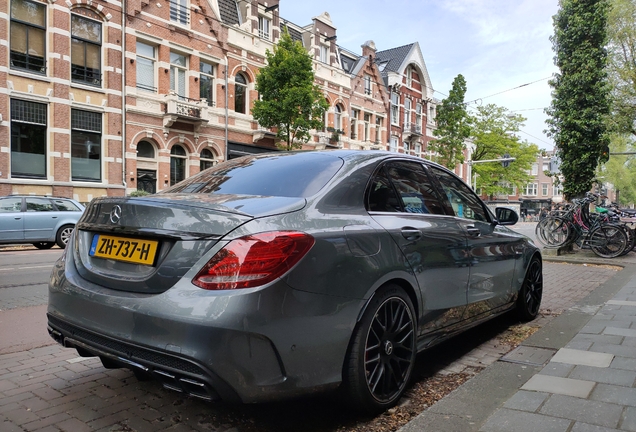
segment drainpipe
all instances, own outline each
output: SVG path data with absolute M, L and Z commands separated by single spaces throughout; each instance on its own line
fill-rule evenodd
M 229 89 L 228 84 L 229 86 L 228 69 L 228 58 L 226 54 L 225 75 L 225 161 L 229 161 L 229 145 L 228 141 L 229 137 L 229 124 L 228 126 L 229 118 L 228 97 Z
M 124 187 L 124 197 L 126 194 L 127 183 L 126 180 L 126 94 L 125 90 L 126 82 L 126 66 L 125 62 L 126 44 L 126 24 L 125 11 L 128 3 L 124 0 L 122 3 L 122 21 L 121 25 L 122 31 L 122 72 L 121 70 L 122 78 L 122 84 L 121 88 L 122 94 L 122 137 L 122 183 Z

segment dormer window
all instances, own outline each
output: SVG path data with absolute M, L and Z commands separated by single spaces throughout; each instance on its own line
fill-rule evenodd
M 188 0 L 169 0 L 170 8 L 170 20 L 179 24 L 183 25 L 187 25 L 189 20 Z
M 323 45 L 321 45 L 320 48 L 320 61 L 324 63 L 330 63 L 328 62 L 329 56 L 329 49 L 327 46 Z
M 263 16 L 259 16 L 258 22 L 259 24 L 259 37 L 262 39 L 266 40 L 270 40 L 271 38 L 270 33 L 271 25 L 271 20 Z

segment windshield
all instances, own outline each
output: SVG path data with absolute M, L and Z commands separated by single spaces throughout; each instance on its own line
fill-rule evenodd
M 297 197 L 309 197 L 318 192 L 335 174 L 343 166 L 343 160 L 327 153 L 303 152 L 288 153 L 246 156 L 216 165 L 165 190 L 160 193 L 211 193 L 264 196 Z

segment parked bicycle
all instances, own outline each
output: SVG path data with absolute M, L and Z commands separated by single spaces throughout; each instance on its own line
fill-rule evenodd
M 584 199 L 574 199 L 570 204 L 554 210 L 537 224 L 535 231 L 538 241 L 548 248 L 558 248 L 567 246 L 574 243 L 580 248 L 589 248 L 597 255 L 604 258 L 614 258 L 629 252 L 635 247 L 636 237 L 633 230 L 620 222 L 620 217 L 616 216 L 610 209 L 599 213 L 590 213 L 589 206 L 599 198 L 597 194 L 587 193 Z

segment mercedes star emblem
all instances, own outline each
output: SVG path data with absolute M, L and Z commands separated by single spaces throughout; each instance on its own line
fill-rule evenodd
M 119 222 L 121 217 L 122 211 L 121 207 L 118 205 L 114 205 L 110 213 L 110 219 L 111 223 L 116 224 L 120 223 Z

